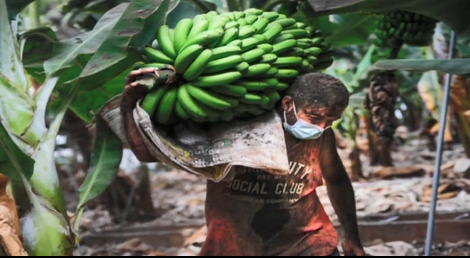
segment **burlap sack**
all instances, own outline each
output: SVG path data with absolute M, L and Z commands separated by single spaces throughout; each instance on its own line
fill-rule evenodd
M 283 175 L 287 174 L 289 168 L 281 120 L 274 112 L 246 121 L 236 120 L 229 122 L 214 123 L 203 127 L 196 123 L 186 123 L 174 127 L 174 132 L 168 132 L 156 127 L 151 123 L 149 115 L 139 106 L 140 100 L 134 110 L 134 118 L 147 147 L 154 157 L 160 161 L 181 170 L 204 177 L 215 182 L 230 179 L 232 174 L 241 166 L 264 170 L 272 174 Z M 120 139 L 125 143 L 127 142 L 122 125 L 119 104 L 121 99 L 119 95 L 108 101 L 98 114 L 105 120 Z

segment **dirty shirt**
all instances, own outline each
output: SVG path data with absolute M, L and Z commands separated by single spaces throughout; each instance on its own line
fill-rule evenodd
M 338 242 L 338 236 L 315 191 L 316 187 L 323 184 L 319 161 L 321 138 L 316 140 L 302 141 L 288 151 L 289 167 L 289 175 L 283 176 L 276 176 L 260 170 L 241 167 L 236 168 L 234 179 L 226 182 L 216 183 L 208 181 L 205 212 L 208 234 L 200 254 L 204 256 L 329 256 L 335 253 Z

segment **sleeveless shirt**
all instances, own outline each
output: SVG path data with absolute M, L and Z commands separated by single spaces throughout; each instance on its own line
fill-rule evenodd
M 329 256 L 336 250 L 338 243 L 338 236 L 315 191 L 316 187 L 323 184 L 322 175 L 319 162 L 321 141 L 324 137 L 314 140 L 302 141 L 288 150 L 289 174 L 284 176 L 276 176 L 260 170 L 236 166 L 234 179 L 227 182 L 216 183 L 208 181 L 206 197 L 205 212 L 208 234 L 201 251 L 201 256 Z

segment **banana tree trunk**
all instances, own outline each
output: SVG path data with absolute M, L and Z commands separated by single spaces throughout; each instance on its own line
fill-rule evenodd
M 380 141 L 378 138 L 376 143 L 378 148 L 378 153 L 380 161 L 380 165 L 386 167 L 390 167 L 394 166 L 392 157 L 391 153 L 393 141 Z
M 371 124 L 370 117 L 366 115 L 361 115 L 361 119 L 364 125 L 363 129 L 365 134 L 367 138 L 368 150 L 368 154 L 370 165 L 373 166 L 379 165 L 380 161 L 380 158 L 378 154 L 378 150 L 377 146 L 378 138 L 373 131 L 371 127 Z
M 350 177 L 351 181 L 357 181 L 362 178 L 364 178 L 362 168 L 362 163 L 360 157 L 360 150 L 358 149 L 356 144 L 352 144 L 350 154 L 349 152 L 350 165 L 351 169 L 350 173 Z

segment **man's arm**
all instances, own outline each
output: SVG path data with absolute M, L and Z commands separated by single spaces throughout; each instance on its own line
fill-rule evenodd
M 323 176 L 331 203 L 343 228 L 344 232 L 343 248 L 346 255 L 351 255 L 355 256 L 364 255 L 361 242 L 360 241 L 357 223 L 355 198 L 354 191 L 351 182 L 347 173 L 337 152 L 334 132 L 332 129 L 325 131 L 323 136 L 321 150 L 320 164 Z
M 138 100 L 146 95 L 148 91 L 147 87 L 136 82 L 135 83 L 135 78 L 150 71 L 139 69 L 131 72 L 126 78 L 126 85 L 122 94 L 120 106 L 120 111 L 123 123 L 124 132 L 130 148 L 139 161 L 144 162 L 156 162 L 158 161 L 150 152 L 146 146 L 134 120 L 133 111 Z

